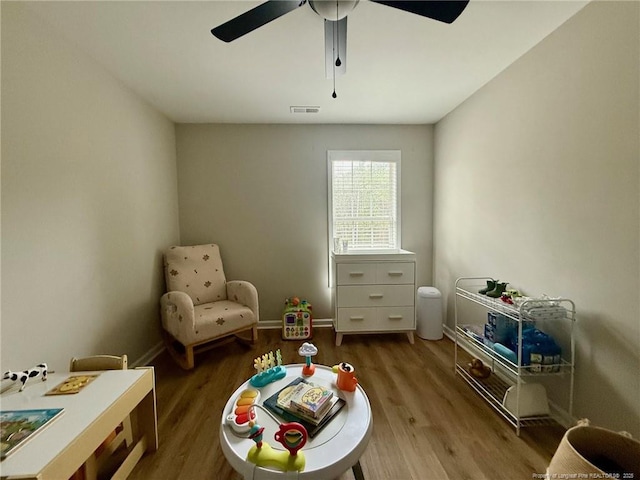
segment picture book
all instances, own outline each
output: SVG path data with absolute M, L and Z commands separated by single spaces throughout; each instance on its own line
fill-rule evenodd
M 287 400 L 290 396 L 294 387 L 301 383 L 308 383 L 305 379 L 299 377 L 264 401 L 264 406 L 283 420 L 289 422 L 298 422 L 305 427 L 310 438 L 312 438 L 320 432 L 338 413 L 346 403 L 345 400 L 334 394 L 331 401 L 331 405 L 325 415 L 320 419 L 314 419 L 295 411 L 289 410 Z
M 55 387 L 46 393 L 46 395 L 56 395 L 75 394 L 81 391 L 81 390 L 98 376 L 98 374 L 91 375 L 77 375 L 71 376 Z
M 331 400 L 333 397 L 333 392 L 321 386 L 310 383 L 302 382 L 295 386 L 293 391 L 289 400 L 289 409 L 300 412 L 312 418 L 321 418 L 331 404 Z
M 46 426 L 61 415 L 64 409 L 60 408 L 55 408 L 51 409 L 23 410 L 0 411 L 0 459 L 4 458 L 15 450 L 35 434 L 39 432 Z
M 301 410 L 294 406 L 293 405 L 288 408 L 287 411 L 296 416 L 312 424 L 317 425 L 321 423 L 334 405 L 335 405 L 340 398 L 334 395 L 326 404 L 323 411 L 317 417 L 313 417 L 303 410 Z

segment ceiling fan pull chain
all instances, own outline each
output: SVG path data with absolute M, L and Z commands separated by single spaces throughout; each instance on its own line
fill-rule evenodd
M 332 41 L 332 47 L 334 56 L 335 58 L 336 50 L 336 43 L 337 33 L 336 35 L 337 22 L 333 22 L 332 25 L 333 34 Z M 332 98 L 337 98 L 337 95 L 335 89 L 335 83 L 336 75 L 335 68 L 337 61 L 333 63 L 333 89 Z M 327 21 L 329 20 L 325 20 L 325 22 Z
M 341 65 L 341 61 L 339 55 L 339 32 L 336 36 L 336 26 L 339 20 L 338 21 L 339 15 L 339 0 L 336 0 L 336 22 L 334 25 L 334 38 L 336 39 L 337 45 L 336 51 L 337 53 L 336 55 L 335 66 L 340 67 Z M 334 78 L 335 76 L 335 68 L 334 70 Z

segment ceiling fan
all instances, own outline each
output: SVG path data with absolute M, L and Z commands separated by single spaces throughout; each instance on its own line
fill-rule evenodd
M 346 72 L 346 46 L 347 16 L 358 4 L 360 0 L 270 0 L 212 29 L 211 33 L 216 37 L 226 42 L 230 42 L 308 3 L 315 12 L 325 20 L 325 40 L 326 72 L 327 78 L 333 78 Z M 456 20 L 466 7 L 470 0 L 406 0 L 402 1 L 382 0 L 369 0 L 373 2 L 392 7 L 449 24 Z M 337 98 L 334 85 L 333 97 Z

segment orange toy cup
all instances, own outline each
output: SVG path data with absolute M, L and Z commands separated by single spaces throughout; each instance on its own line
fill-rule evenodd
M 341 362 L 337 367 L 337 379 L 336 384 L 339 389 L 345 391 L 351 392 L 355 391 L 358 382 L 355 376 L 355 370 L 353 366 L 345 362 Z

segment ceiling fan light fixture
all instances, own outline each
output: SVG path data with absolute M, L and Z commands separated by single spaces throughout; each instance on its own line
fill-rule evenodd
M 359 1 L 360 0 L 309 0 L 308 2 L 313 10 L 320 16 L 326 20 L 337 21 L 347 16 L 355 8 Z

